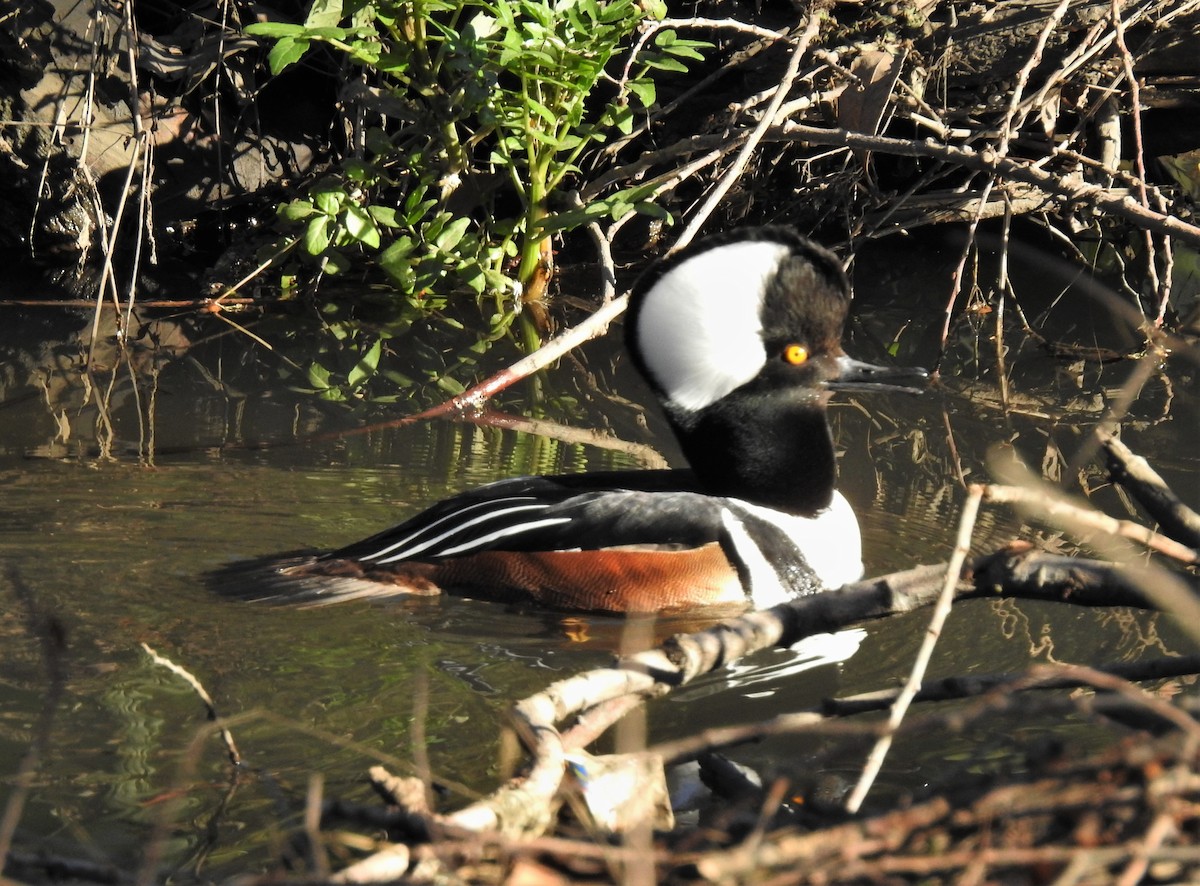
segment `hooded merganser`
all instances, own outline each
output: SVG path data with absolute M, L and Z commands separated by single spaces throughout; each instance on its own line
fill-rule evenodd
M 926 377 L 923 370 L 883 368 L 850 359 L 839 344 L 850 299 L 846 275 L 835 255 L 788 229 L 771 227 L 708 239 L 656 265 L 634 285 L 625 327 L 627 349 L 661 402 L 692 470 L 629 471 L 501 480 L 443 501 L 395 527 L 327 554 L 269 561 L 254 590 L 235 589 L 242 596 L 312 605 L 354 598 L 450 592 L 502 602 L 530 601 L 560 609 L 623 612 L 671 611 L 719 603 L 760 608 L 861 578 L 861 535 L 853 512 L 835 486 L 835 455 L 825 409 L 832 390 L 902 389 Z

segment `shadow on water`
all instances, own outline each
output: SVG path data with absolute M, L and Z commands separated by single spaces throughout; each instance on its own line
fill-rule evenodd
M 90 318 L 33 309 L 7 311 L 0 332 L 0 556 L 68 628 L 66 688 L 18 834 L 17 847 L 38 845 L 136 870 L 148 839 L 165 840 L 165 860 L 186 877 L 220 877 L 270 866 L 318 771 L 330 796 L 371 802 L 362 774 L 376 760 L 407 772 L 426 750 L 434 773 L 453 797 L 491 790 L 502 777 L 499 737 L 507 706 L 558 678 L 608 662 L 623 637 L 620 619 L 527 612 L 462 599 L 425 599 L 302 610 L 233 604 L 206 591 L 198 576 L 228 560 L 305 547 L 326 548 L 365 536 L 456 490 L 514 474 L 642 467 L 679 454 L 613 337 L 593 343 L 536 382 L 501 396 L 498 409 L 543 420 L 538 433 L 447 421 L 348 434 L 367 419 L 406 414 L 328 403 L 300 392 L 278 359 L 212 321 L 150 319 L 130 349 L 97 354 L 94 373 L 80 373 Z M 950 553 L 965 481 L 984 480 L 992 450 L 1018 456 L 1046 478 L 1077 489 L 1081 481 L 1112 514 L 1130 513 L 1092 458 L 1076 463 L 1090 429 L 1135 370 L 1135 363 L 1052 357 L 1007 328 L 1005 386 L 997 382 L 995 315 L 967 310 L 954 326 L 939 388 L 923 398 L 840 397 L 830 411 L 841 458 L 841 487 L 861 515 L 869 574 L 942 560 Z M 826 663 L 824 648 L 766 653 L 651 706 L 652 741 L 810 707 L 825 697 L 894 686 L 909 666 L 928 615 L 921 613 L 871 625 L 844 639 L 858 651 L 840 664 Z M 954 613 L 929 677 L 1017 670 L 1034 660 L 1100 662 L 1191 650 L 1169 619 L 1149 614 L 998 601 L 968 603 Z M 858 308 L 847 348 L 858 357 L 928 365 L 936 358 L 946 282 L 957 247 L 935 243 L 918 252 L 881 246 L 858 260 Z M 1181 362 L 1150 376 L 1131 406 L 1126 439 L 1187 496 L 1197 474 L 1195 365 Z M 1052 728 L 1066 740 L 1093 743 L 1102 739 L 1070 724 L 1021 722 L 939 737 L 935 747 L 897 746 L 874 802 L 888 801 L 990 759 L 1012 762 L 1029 730 Z M 0 770 L 13 773 L 28 748 L 47 679 L 37 638 L 30 636 L 18 605 L 0 613 Z M 1026 308 L 1056 339 L 1121 346 L 1112 318 L 1069 310 L 1054 270 L 1031 259 L 1018 286 L 1045 304 Z M 857 772 L 862 751 L 817 740 L 774 739 L 735 752 L 742 761 L 798 780 Z M 192 691 L 141 653 L 142 641 L 197 674 L 228 718 L 249 767 L 235 779 L 212 736 Z M 1070 551 L 1071 541 L 987 507 L 975 532 L 979 550 L 1022 534 Z M 601 431 L 601 441 L 555 432 L 554 424 Z M 660 634 L 699 626 L 683 619 L 656 627 Z M 297 335 L 288 354 L 301 364 L 304 342 Z

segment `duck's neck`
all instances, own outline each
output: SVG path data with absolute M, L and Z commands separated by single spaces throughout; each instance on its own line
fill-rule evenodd
M 711 494 L 732 497 L 807 517 L 829 506 L 837 480 L 833 442 L 822 403 L 764 395 L 755 397 L 727 398 L 699 412 L 689 413 L 667 409 L 685 455 L 704 489 Z

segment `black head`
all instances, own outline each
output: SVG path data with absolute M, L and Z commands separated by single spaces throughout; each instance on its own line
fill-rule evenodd
M 627 345 L 638 367 L 662 401 L 689 463 L 708 490 L 797 513 L 811 513 L 828 505 L 833 492 L 835 463 L 824 407 L 832 389 L 848 380 L 880 386 L 887 384 L 891 371 L 850 360 L 842 351 L 841 338 L 850 302 L 848 281 L 839 260 L 832 253 L 787 228 L 769 227 L 704 240 L 652 268 L 634 287 L 626 327 Z

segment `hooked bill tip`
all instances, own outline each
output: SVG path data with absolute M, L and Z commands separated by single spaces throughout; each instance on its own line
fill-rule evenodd
M 928 371 L 919 367 L 904 367 L 886 366 L 859 361 L 844 355 L 838 358 L 839 376 L 825 383 L 831 390 L 840 390 L 878 392 L 894 392 L 920 394 L 925 391 L 930 376 Z

